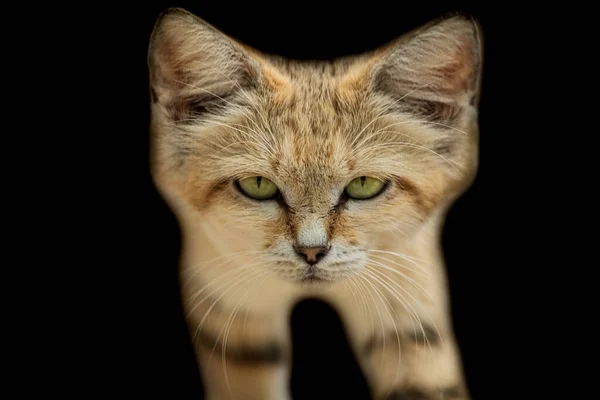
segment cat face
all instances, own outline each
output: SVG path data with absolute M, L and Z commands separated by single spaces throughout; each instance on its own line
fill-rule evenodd
M 153 177 L 179 216 L 222 254 L 244 254 L 242 260 L 286 280 L 301 283 L 331 282 L 357 272 L 368 262 L 372 250 L 385 250 L 386 240 L 407 241 L 432 213 L 448 205 L 470 182 L 476 169 L 477 124 L 476 117 L 480 62 L 480 41 L 476 24 L 460 16 L 436 22 L 370 54 L 329 62 L 293 62 L 265 55 L 236 42 L 185 11 L 174 10 L 162 16 L 153 33 L 149 56 L 152 94 Z

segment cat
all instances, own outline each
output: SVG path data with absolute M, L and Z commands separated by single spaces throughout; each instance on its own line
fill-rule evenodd
M 318 297 L 333 305 L 343 320 L 353 351 L 368 381 L 374 399 L 470 399 L 452 325 L 440 235 L 447 210 L 473 182 L 478 164 L 478 111 L 482 64 L 482 39 L 480 23 L 459 13 L 442 17 L 368 53 L 327 61 L 296 61 L 265 54 L 230 37 L 184 9 L 170 9 L 161 14 L 151 35 L 148 55 L 151 99 L 151 169 L 154 183 L 178 219 L 182 231 L 181 278 L 182 300 L 209 399 L 288 400 L 291 358 L 288 319 L 294 303 L 307 296 Z

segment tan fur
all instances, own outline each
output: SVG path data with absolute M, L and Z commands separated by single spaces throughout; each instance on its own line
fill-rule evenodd
M 461 399 L 467 399 L 448 312 L 446 281 L 438 239 L 446 210 L 471 182 L 477 169 L 477 109 L 481 63 L 481 43 L 477 25 L 461 17 L 448 18 L 420 29 L 373 53 L 329 62 L 291 62 L 253 50 L 230 39 L 197 18 L 181 10 L 173 10 L 162 17 L 155 30 L 150 49 L 151 86 L 158 100 L 152 104 L 152 173 L 157 186 L 178 217 L 183 233 L 182 275 L 183 293 L 191 331 L 196 334 L 202 320 L 205 331 L 236 348 L 248 343 L 275 341 L 286 346 L 289 341 L 286 322 L 292 304 L 307 294 L 319 296 L 333 303 L 343 317 L 358 356 L 378 400 L 390 391 L 413 387 L 433 393 L 450 385 L 462 388 Z M 209 359 L 220 368 L 203 368 L 210 398 L 287 399 L 286 386 L 290 365 L 246 367 L 230 363 L 225 376 L 222 353 Z M 439 330 L 443 343 L 432 349 L 404 340 L 363 358 L 360 348 L 367 338 L 388 331 L 409 332 L 416 322 L 410 312 Z M 257 175 L 267 177 L 279 187 L 286 204 L 252 201 L 237 191 L 232 181 Z M 323 285 L 298 282 L 308 267 L 294 252 L 293 245 L 300 240 L 310 246 L 331 245 L 330 253 L 317 265 L 319 276 L 329 282 Z M 357 176 L 370 176 L 390 181 L 386 191 L 372 200 L 339 202 L 344 187 Z M 196 118 L 189 104 L 198 107 L 194 96 L 210 96 L 221 107 Z M 414 111 L 416 106 L 429 111 L 448 123 L 431 121 Z M 198 356 L 201 363 L 209 363 L 206 346 L 198 344 Z M 241 306 L 244 319 L 233 311 Z M 434 149 L 447 151 L 443 156 Z

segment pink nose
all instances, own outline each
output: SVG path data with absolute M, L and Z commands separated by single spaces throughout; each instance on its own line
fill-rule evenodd
M 295 246 L 295 251 L 302 257 L 303 257 L 308 264 L 313 265 L 319 262 L 328 252 L 330 248 L 323 246 L 313 247 L 309 247 Z

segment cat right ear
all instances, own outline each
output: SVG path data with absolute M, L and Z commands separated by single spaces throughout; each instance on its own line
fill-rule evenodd
M 372 87 L 376 92 L 383 93 L 396 100 L 396 104 L 403 110 L 407 110 L 434 122 L 450 124 L 468 107 L 477 107 L 479 98 L 482 58 L 482 39 L 480 25 L 469 16 L 459 14 L 442 18 L 410 33 L 383 51 L 383 55 L 378 62 L 372 72 Z
M 239 45 L 218 30 L 194 15 L 182 9 L 169 9 L 162 13 L 156 24 L 151 37 L 148 58 L 152 100 L 165 106 L 171 119 L 177 122 L 193 121 L 207 114 L 214 113 L 229 103 L 236 92 L 250 88 L 258 81 L 260 74 L 260 67 Z

